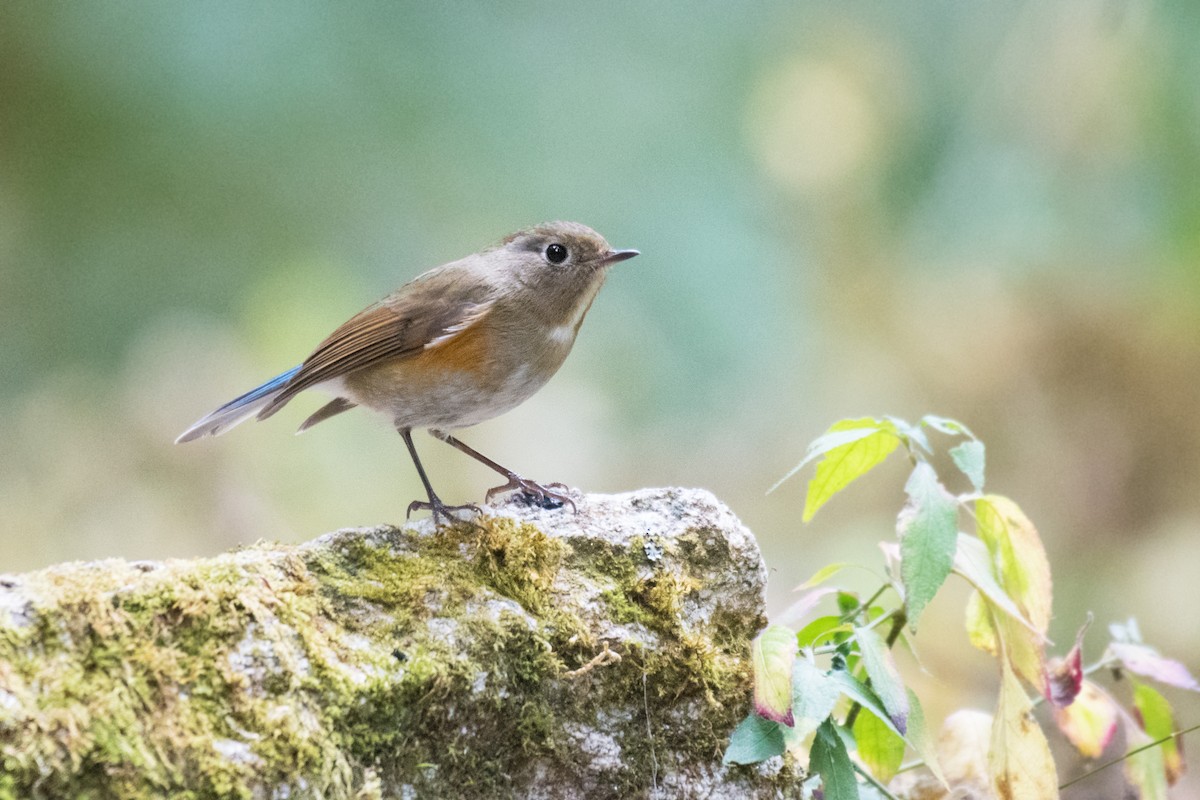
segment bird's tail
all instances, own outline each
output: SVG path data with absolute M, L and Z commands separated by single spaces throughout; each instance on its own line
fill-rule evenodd
M 176 439 L 176 443 L 183 443 L 207 436 L 213 436 L 221 434 L 248 418 L 273 399 L 300 369 L 298 366 L 275 377 L 256 388 L 223 405 L 196 422 Z

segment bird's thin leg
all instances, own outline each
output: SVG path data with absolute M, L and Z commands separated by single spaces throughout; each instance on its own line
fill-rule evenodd
M 565 505 L 570 505 L 573 512 L 577 512 L 576 505 L 567 492 L 568 486 L 558 482 L 542 485 L 524 478 L 478 452 L 445 431 L 430 428 L 431 435 L 477 460 L 507 478 L 507 483 L 488 490 L 485 495 L 485 501 L 490 503 L 493 495 L 509 491 L 520 491 L 528 501 L 547 509 L 560 508 Z
M 406 516 L 410 516 L 414 510 L 430 510 L 436 524 L 440 523 L 440 517 L 444 515 L 449 523 L 454 522 L 453 511 L 469 510 L 475 513 L 481 513 L 479 507 L 473 504 L 466 504 L 458 506 L 450 506 L 443 503 L 434 491 L 417 454 L 411 435 L 411 430 L 406 428 L 397 430 L 406 445 L 429 498 L 428 502 L 415 500 L 409 505 Z

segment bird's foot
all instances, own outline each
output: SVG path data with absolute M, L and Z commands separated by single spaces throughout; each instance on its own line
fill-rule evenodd
M 504 492 L 517 491 L 526 503 L 548 510 L 557 509 L 569 505 L 573 513 L 577 513 L 576 504 L 569 495 L 569 487 L 564 484 L 556 482 L 542 485 L 509 472 L 506 484 L 489 489 L 485 496 L 485 502 L 491 503 L 493 496 Z
M 459 521 L 455 516 L 455 512 L 469 511 L 476 515 L 482 514 L 481 510 L 477 505 L 470 503 L 453 506 L 444 503 L 434 494 L 428 502 L 415 500 L 410 503 L 407 510 L 406 518 L 411 517 L 412 512 L 416 510 L 430 510 L 436 526 L 441 524 L 444 516 L 447 525 Z

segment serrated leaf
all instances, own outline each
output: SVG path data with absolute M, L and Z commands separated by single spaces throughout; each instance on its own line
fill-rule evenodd
M 810 753 L 809 769 L 821 777 L 824 800 L 858 800 L 859 796 L 857 782 L 848 752 L 835 726 L 830 720 L 826 720 L 817 730 Z
M 1116 733 L 1119 718 L 1117 705 L 1113 699 L 1092 682 L 1085 680 L 1070 706 L 1054 709 L 1053 715 L 1057 726 L 1082 755 L 1091 759 L 1099 758 Z
M 1156 681 L 1179 688 L 1200 691 L 1200 685 L 1181 662 L 1161 656 L 1154 648 L 1147 645 L 1117 642 L 1112 642 L 1108 648 L 1110 656 L 1118 660 L 1123 668 L 1131 672 Z
M 813 442 L 805 459 L 773 486 L 771 491 L 813 460 L 819 459 L 814 477 L 809 481 L 802 521 L 808 522 L 820 507 L 842 489 L 883 461 L 901 443 L 893 422 L 864 417 L 856 420 L 844 420 L 832 425 L 828 432 Z
M 978 499 L 975 505 L 978 536 L 987 546 L 998 583 L 1021 611 L 1024 618 L 1032 624 L 1034 632 L 1016 623 L 1010 615 L 997 616 L 994 620 L 1005 646 L 1005 654 L 1018 674 L 1041 693 L 1045 692 L 1045 670 L 1044 649 L 1051 613 L 1051 588 L 1050 567 L 1036 529 L 1017 505 L 1007 498 L 990 495 Z
M 1150 740 L 1157 741 L 1169 736 L 1175 732 L 1173 716 L 1171 706 L 1164 696 L 1148 685 L 1141 683 L 1135 683 L 1133 700 L 1143 728 Z M 1184 772 L 1182 753 L 1175 738 L 1170 738 L 1159 745 L 1168 785 L 1173 785 Z
M 759 716 L 789 726 L 793 724 L 791 701 L 792 667 L 797 654 L 796 633 L 785 626 L 772 623 L 752 641 L 751 652 L 754 680 L 754 707 Z
M 854 702 L 858 703 L 865 710 L 875 715 L 898 736 L 903 736 L 902 732 L 896 727 L 882 702 L 874 691 L 845 670 L 832 670 L 828 675 L 840 692 Z
M 907 693 L 890 651 L 883 640 L 875 630 L 866 628 L 855 628 L 855 637 L 858 642 L 863 665 L 871 682 L 871 687 L 879 697 L 895 728 L 902 734 L 906 734 L 909 709 Z
M 1004 496 L 988 495 L 977 500 L 975 506 L 979 538 L 987 545 L 996 566 L 1000 583 L 1035 628 L 1044 634 L 1048 628 L 1052 611 L 1052 589 L 1049 564 L 1041 541 L 1036 529 L 1017 504 Z
M 977 492 L 982 491 L 984 483 L 985 461 L 985 448 L 982 442 L 974 440 L 969 440 L 950 449 L 949 454 L 956 465 L 968 478 Z
M 1029 800 L 1057 800 L 1059 796 L 1056 769 L 1047 741 L 1032 713 L 1032 705 L 1013 669 L 1006 660 L 1001 660 L 1002 680 L 998 709 L 994 719 L 989 757 L 989 771 L 997 797 Z
M 854 722 L 853 729 L 858 755 L 870 773 L 882 783 L 886 784 L 895 776 L 902 762 L 906 748 L 906 741 L 873 714 L 859 714 Z
M 924 461 L 917 464 L 905 486 L 909 501 L 901 515 L 900 527 L 901 565 L 901 578 L 905 588 L 905 599 L 910 629 L 915 630 L 921 612 L 938 591 L 951 570 L 956 547 L 957 527 L 957 505 L 954 499 L 941 485 L 932 467 Z
M 895 432 L 895 424 L 888 420 L 866 417 L 855 419 L 844 419 L 835 423 L 823 434 L 809 444 L 804 459 L 778 481 L 768 490 L 768 494 L 803 468 L 810 463 L 836 450 L 853 444 L 862 439 L 883 431 Z
M 724 764 L 754 764 L 783 753 L 785 748 L 783 732 L 779 724 L 763 718 L 753 712 L 738 725 L 733 732 L 723 758 Z
M 837 685 L 807 657 L 799 657 L 793 666 L 792 695 L 792 708 L 797 727 L 804 720 L 812 721 L 813 725 L 812 730 L 832 713 L 841 693 Z

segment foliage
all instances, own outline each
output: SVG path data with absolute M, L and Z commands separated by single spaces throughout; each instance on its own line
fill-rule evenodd
M 842 420 L 811 444 L 805 458 L 784 479 L 815 463 L 802 515 L 806 521 L 836 495 L 902 447 L 912 465 L 896 527 L 898 540 L 883 543 L 887 578 L 868 599 L 827 584 L 848 565 L 828 564 L 797 589 L 807 593 L 798 605 L 813 617 L 797 631 L 772 623 L 754 643 L 755 707 L 733 733 L 724 761 L 750 765 L 781 754 L 808 765 L 804 791 L 827 798 L 899 797 L 905 790 L 885 785 L 899 772 L 922 766 L 942 788 L 933 797 L 970 782 L 1001 798 L 1055 798 L 1061 788 L 1045 732 L 1033 714 L 1036 707 L 1048 703 L 1055 726 L 1084 757 L 1097 758 L 1109 748 L 1123 724 L 1126 753 L 1111 763 L 1123 762 L 1131 796 L 1160 799 L 1185 770 L 1180 736 L 1167 698 L 1141 679 L 1199 692 L 1200 686 L 1185 667 L 1143 643 L 1135 621 L 1110 626 L 1111 640 L 1098 663 L 1083 666 L 1084 623 L 1066 656 L 1046 655 L 1052 606 L 1051 570 L 1037 530 L 1014 500 L 985 492 L 985 447 L 963 423 L 928 415 L 915 424 L 891 417 Z M 891 652 L 902 637 L 911 648 L 920 614 L 953 573 L 974 588 L 964 614 L 970 643 L 996 657 L 1000 688 L 994 715 L 958 719 L 936 747 L 916 695 L 905 685 Z M 932 462 L 937 454 L 931 433 L 956 442 L 945 454 L 971 487 L 953 495 Z M 1126 706 L 1089 677 L 1106 670 L 1132 697 Z M 837 597 L 837 614 L 812 613 L 823 598 Z M 973 775 L 958 766 L 942 771 L 938 756 L 949 765 L 975 764 Z M 911 750 L 918 760 L 902 767 L 903 755 Z M 890 592 L 897 599 L 889 605 L 881 601 Z

